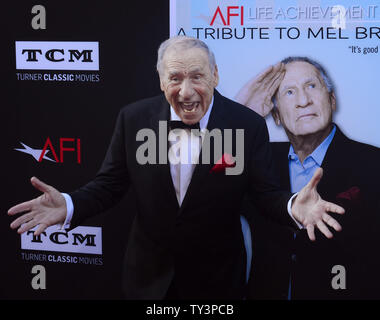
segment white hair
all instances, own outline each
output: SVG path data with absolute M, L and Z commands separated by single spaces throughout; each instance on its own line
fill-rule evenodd
M 214 54 L 204 42 L 198 39 L 186 36 L 176 36 L 171 38 L 170 38 L 161 43 L 158 50 L 157 66 L 157 70 L 160 74 L 162 71 L 162 61 L 164 56 L 167 49 L 173 46 L 177 48 L 184 49 L 199 48 L 204 50 L 208 56 L 210 69 L 212 72 L 215 70 L 216 62 Z

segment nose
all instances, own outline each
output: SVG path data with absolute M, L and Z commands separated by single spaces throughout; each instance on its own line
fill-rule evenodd
M 298 91 L 297 107 L 303 107 L 301 108 L 308 106 L 311 102 L 311 100 L 308 93 L 303 89 L 302 89 Z
M 194 92 L 193 86 L 192 85 L 190 81 L 191 80 L 185 79 L 182 83 L 180 88 L 180 92 L 179 93 L 181 97 L 185 100 L 187 100 L 191 98 Z

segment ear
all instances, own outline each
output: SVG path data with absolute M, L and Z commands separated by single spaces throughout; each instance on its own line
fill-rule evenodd
M 280 116 L 279 113 L 278 108 L 274 107 L 271 111 L 271 114 L 277 126 L 280 126 L 281 124 Z
M 336 97 L 334 92 L 331 92 L 330 95 L 330 102 L 332 111 L 334 111 L 335 113 L 336 109 Z
M 162 79 L 161 75 L 159 72 L 160 87 L 161 91 L 165 91 L 164 88 L 165 90 L 164 81 Z
M 217 86 L 219 82 L 219 78 L 218 69 L 217 65 L 215 65 L 214 70 L 214 75 L 213 73 L 214 79 L 214 88 L 217 87 Z

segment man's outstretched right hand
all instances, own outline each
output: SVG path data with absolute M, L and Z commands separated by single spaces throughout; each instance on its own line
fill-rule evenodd
M 12 229 L 16 229 L 19 234 L 29 230 L 37 225 L 38 226 L 33 235 L 39 235 L 48 227 L 59 223 L 63 224 L 66 218 L 67 211 L 65 199 L 61 193 L 53 187 L 46 184 L 35 177 L 31 177 L 31 182 L 34 187 L 43 193 L 42 195 L 34 199 L 14 206 L 8 210 L 8 215 L 13 215 L 24 212 L 25 213 L 13 221 L 10 226 Z

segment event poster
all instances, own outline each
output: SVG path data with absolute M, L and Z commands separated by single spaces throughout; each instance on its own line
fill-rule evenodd
M 311 58 L 323 66 L 334 83 L 337 107 L 333 120 L 349 138 L 380 147 L 380 130 L 377 122 L 380 117 L 380 108 L 378 96 L 379 89 L 378 80 L 380 68 L 379 52 L 380 32 L 380 4 L 375 0 L 363 1 L 342 0 L 338 2 L 325 0 L 255 0 L 170 0 L 170 35 L 185 35 L 198 38 L 206 42 L 215 53 L 220 79 L 217 89 L 225 96 L 234 99 L 239 91 L 246 83 L 269 67 L 290 56 L 299 56 Z M 271 141 L 288 141 L 283 128 L 275 124 L 272 118 L 269 114 L 266 118 Z

